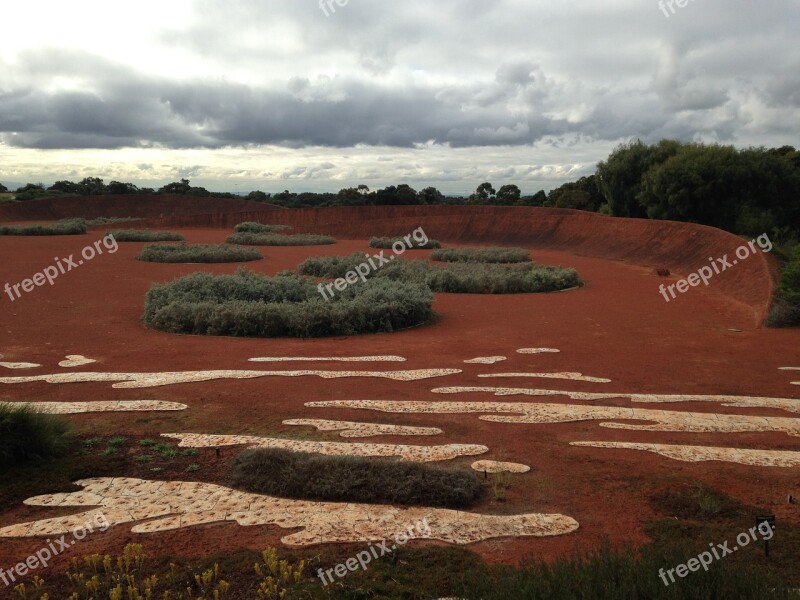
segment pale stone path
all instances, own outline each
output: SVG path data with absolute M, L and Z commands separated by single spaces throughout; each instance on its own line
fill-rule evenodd
M 462 456 L 470 456 L 483 454 L 489 451 L 487 446 L 472 444 L 453 444 L 429 446 L 401 445 L 373 443 L 354 443 L 296 440 L 281 438 L 235 435 L 221 435 L 186 433 L 168 433 L 161 436 L 179 440 L 179 446 L 196 448 L 219 447 L 239 445 L 246 445 L 251 448 L 280 448 L 297 452 L 368 457 L 397 457 L 414 462 L 425 462 L 449 460 Z
M 406 362 L 406 358 L 399 356 L 361 356 L 359 357 L 258 357 L 247 359 L 251 362 L 263 363 L 280 362 Z
M 530 354 L 551 353 L 560 353 L 560 350 L 556 349 L 548 348 L 521 348 L 515 351 L 520 354 Z
M 471 468 L 476 471 L 480 472 L 495 473 L 503 472 L 518 473 L 525 473 L 530 471 L 530 466 L 522 464 L 509 462 L 501 462 L 490 460 L 481 460 L 472 463 Z
M 538 424 L 601 420 L 600 427 L 644 431 L 728 433 L 751 432 L 784 432 L 792 436 L 800 437 L 800 419 L 795 418 L 721 414 L 672 411 L 632 408 L 535 403 L 386 401 L 378 400 L 333 401 L 307 402 L 307 407 L 352 408 L 397 413 L 440 414 L 454 414 L 481 413 L 480 419 L 491 422 Z M 628 420 L 648 421 L 653 424 L 619 423 Z M 512 413 L 512 415 L 503 415 L 498 413 Z
M 27 369 L 38 368 L 42 366 L 42 365 L 36 363 L 18 362 L 0 362 L 0 366 L 9 369 Z
M 485 515 L 453 510 L 418 507 L 404 508 L 382 505 L 301 501 L 253 494 L 207 483 L 171 481 L 152 481 L 130 478 L 92 478 L 74 482 L 83 487 L 83 491 L 39 496 L 27 499 L 26 505 L 60 508 L 76 506 L 101 508 L 103 515 L 111 526 L 140 522 L 130 529 L 135 534 L 169 531 L 198 525 L 229 521 L 243 526 L 276 525 L 284 529 L 303 528 L 280 539 L 286 546 L 303 546 L 325 543 L 365 542 L 388 539 L 411 524 L 427 519 L 429 529 L 418 533 L 418 539 L 433 539 L 454 544 L 467 544 L 498 537 L 547 536 L 562 535 L 575 531 L 579 526 L 578 522 L 566 515 L 529 513 L 506 516 Z M 56 536 L 69 533 L 82 525 L 99 512 L 96 508 L 76 514 L 14 525 L 0 529 L 0 538 Z
M 780 409 L 792 412 L 800 412 L 800 399 L 787 398 L 720 395 L 686 395 L 642 394 L 622 392 L 584 392 L 527 388 L 487 387 L 442 387 L 433 389 L 433 393 L 446 394 L 458 394 L 472 392 L 492 393 L 496 396 L 513 396 L 517 395 L 538 396 L 566 396 L 574 400 L 585 400 L 626 399 L 636 403 L 671 403 L 694 402 L 718 402 L 725 406 L 750 408 L 755 407 Z
M 186 410 L 188 406 L 180 403 L 150 400 L 131 400 L 129 401 L 105 401 L 83 402 L 0 402 L 0 405 L 5 405 L 13 407 L 28 407 L 45 414 L 63 414 L 61 415 L 104 412 L 135 412 L 158 411 L 179 411 Z
M 790 451 L 759 450 L 734 448 L 638 443 L 612 442 L 600 442 L 588 441 L 586 442 L 571 442 L 570 445 L 575 446 L 601 448 L 628 449 L 646 451 L 656 453 L 672 459 L 688 462 L 717 461 L 730 462 L 746 465 L 768 467 L 791 467 L 800 466 L 800 452 Z
M 506 361 L 508 357 L 502 356 L 488 356 L 486 357 L 478 357 L 471 359 L 462 361 L 467 364 L 495 364 L 499 362 Z
M 199 371 L 135 373 L 92 372 L 65 373 L 34 376 L 8 377 L 0 377 L 0 383 L 11 384 L 45 382 L 54 384 L 96 382 L 118 382 L 111 387 L 119 389 L 142 388 L 225 379 L 249 379 L 276 376 L 287 377 L 316 376 L 327 379 L 357 377 L 383 378 L 399 381 L 413 381 L 446 376 L 461 373 L 461 369 L 421 369 L 401 371 L 328 371 L 312 370 L 278 371 L 221 370 Z
M 338 431 L 340 436 L 344 438 L 359 438 L 383 435 L 410 436 L 426 436 L 442 434 L 442 429 L 427 427 L 404 426 L 398 425 L 355 422 L 315 419 L 285 419 L 282 424 L 297 426 L 311 426 L 320 431 Z
M 479 374 L 478 377 L 483 378 L 537 378 L 556 379 L 578 381 L 598 383 L 610 383 L 611 379 L 602 378 L 587 376 L 577 372 L 547 372 L 545 373 L 508 373 L 486 374 Z
M 60 361 L 58 365 L 65 368 L 73 368 L 83 366 L 89 364 L 96 363 L 97 361 L 86 357 L 81 355 L 67 355 L 64 360 Z

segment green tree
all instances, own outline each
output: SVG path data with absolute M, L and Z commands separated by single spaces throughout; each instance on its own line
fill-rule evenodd
M 521 191 L 519 187 L 513 184 L 503 185 L 497 192 L 495 199 L 497 205 L 515 205 L 520 201 L 521 195 Z
M 435 187 L 430 186 L 423 189 L 418 192 L 418 203 L 431 205 L 438 204 L 443 204 L 445 201 L 444 195 Z
M 475 192 L 469 197 L 468 204 L 489 204 L 494 200 L 496 192 L 491 183 L 487 182 L 484 182 L 477 187 Z

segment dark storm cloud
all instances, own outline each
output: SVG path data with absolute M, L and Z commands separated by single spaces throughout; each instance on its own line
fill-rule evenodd
M 550 3 L 515 0 L 387 3 L 367 0 L 353 0 L 326 18 L 315 2 L 229 2 L 198 0 L 187 26 L 168 27 L 158 37 L 165 48 L 190 55 L 216 73 L 236 73 L 239 77 L 157 77 L 139 65 L 117 63 L 88 53 L 55 48 L 20 54 L 14 63 L 0 65 L 9 75 L 0 86 L 0 137 L 8 145 L 35 148 L 117 148 L 121 147 L 212 148 L 257 145 L 352 147 L 358 144 L 407 148 L 432 142 L 456 147 L 526 145 L 554 136 L 612 141 L 632 137 L 653 140 L 663 136 L 731 141 L 775 130 L 800 107 L 799 50 L 792 44 L 800 18 L 800 7 L 791 1 L 768 0 L 757 5 L 741 0 L 706 0 L 689 4 L 667 20 L 656 2 L 611 1 L 602 3 L 577 0 L 567 8 Z M 66 76 L 79 83 L 66 90 L 52 83 Z

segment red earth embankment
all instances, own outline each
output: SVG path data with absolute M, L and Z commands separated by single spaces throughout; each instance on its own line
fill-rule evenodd
M 429 237 L 450 243 L 511 244 L 532 248 L 560 250 L 582 255 L 623 261 L 650 269 L 663 268 L 685 277 L 727 254 L 731 267 L 714 276 L 714 288 L 751 309 L 755 323 L 761 323 L 767 315 L 773 293 L 776 271 L 774 261 L 760 250 L 745 260 L 736 259 L 735 251 L 745 241 L 734 235 L 714 228 L 688 223 L 621 218 L 574 210 L 524 207 L 453 206 L 383 206 L 288 209 L 249 201 L 206 198 L 132 195 L 45 200 L 0 207 L 0 220 L 21 220 L 78 216 L 125 216 L 148 217 L 147 226 L 182 228 L 231 228 L 237 223 L 250 220 L 292 225 L 295 231 L 330 234 L 343 239 L 362 239 L 377 235 L 405 235 L 422 226 Z

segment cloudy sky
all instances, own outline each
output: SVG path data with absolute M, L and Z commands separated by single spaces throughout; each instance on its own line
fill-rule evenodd
M 651 0 L 338 0 L 234 0 L 140 0 L 136 2 L 30 0 L 4 3 L 0 53 L 0 182 L 51 181 L 95 176 L 156 186 L 183 177 L 214 190 L 331 191 L 365 182 L 371 189 L 389 184 L 434 185 L 448 193 L 467 192 L 481 182 L 516 183 L 528 194 L 585 175 L 618 144 L 637 137 L 651 142 L 665 137 L 748 145 L 800 145 L 800 4 L 795 0 L 690 0 L 684 8 Z

